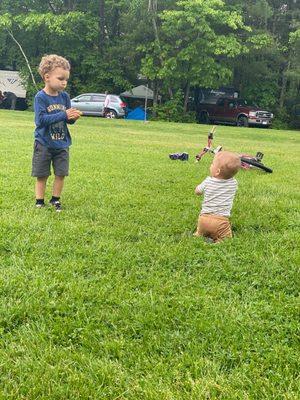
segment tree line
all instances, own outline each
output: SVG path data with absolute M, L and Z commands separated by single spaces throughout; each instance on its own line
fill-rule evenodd
M 166 110 L 171 119 L 189 115 L 189 103 L 195 87 L 217 88 L 225 85 L 235 87 L 242 96 L 276 113 L 280 120 L 288 125 L 293 123 L 295 106 L 300 103 L 300 0 L 210 0 L 0 0 L 0 69 L 14 68 L 20 71 L 28 83 L 28 97 L 31 98 L 37 87 L 42 85 L 36 69 L 42 55 L 52 53 L 63 55 L 71 61 L 72 71 L 69 87 L 71 95 L 93 91 L 119 93 L 141 83 L 139 77 L 143 76 L 154 91 L 154 107 L 163 117 Z M 163 100 L 163 105 L 156 104 L 159 94 Z

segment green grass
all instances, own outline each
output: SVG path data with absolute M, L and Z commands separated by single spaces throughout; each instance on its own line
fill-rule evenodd
M 200 164 L 194 164 L 193 157 L 206 141 L 208 126 L 152 122 L 148 123 L 83 118 L 72 128 L 71 171 L 62 197 L 64 212 L 58 215 L 50 208 L 34 210 L 34 180 L 30 176 L 33 141 L 33 113 L 0 111 L 0 263 L 0 400 L 71 399 L 119 400 L 280 399 L 299 399 L 299 308 L 299 132 L 241 128 L 218 126 L 215 144 L 230 150 L 249 153 L 265 152 L 265 164 L 275 169 L 272 175 L 253 170 L 238 172 L 239 187 L 232 214 L 234 238 L 217 245 L 209 245 L 193 236 L 201 201 L 194 195 L 194 187 L 207 176 L 211 157 L 207 155 Z M 186 150 L 192 157 L 188 163 L 168 160 L 168 153 Z M 47 199 L 52 194 L 48 186 Z

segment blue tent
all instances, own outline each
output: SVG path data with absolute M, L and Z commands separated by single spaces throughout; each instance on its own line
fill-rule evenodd
M 145 120 L 145 111 L 142 107 L 138 107 L 132 110 L 129 110 L 125 118 L 131 120 Z

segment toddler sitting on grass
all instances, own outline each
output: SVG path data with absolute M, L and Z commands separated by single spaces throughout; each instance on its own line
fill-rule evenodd
M 228 237 L 231 238 L 232 236 L 231 224 L 229 219 L 237 187 L 237 182 L 234 176 L 240 168 L 241 164 L 240 157 L 233 153 L 226 151 L 221 151 L 215 155 L 214 159 L 210 167 L 210 177 L 208 177 L 200 184 L 196 187 L 195 192 L 198 195 L 204 194 L 204 198 L 200 215 L 198 221 L 197 229 L 194 235 L 207 237 L 215 243 L 219 242 Z

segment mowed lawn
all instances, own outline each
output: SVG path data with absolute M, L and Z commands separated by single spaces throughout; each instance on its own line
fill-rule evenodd
M 213 246 L 193 236 L 201 201 L 194 194 L 194 187 L 207 176 L 212 157 L 207 154 L 200 164 L 194 163 L 194 156 L 205 144 L 209 126 L 152 122 L 147 123 L 84 117 L 72 128 L 71 169 L 62 198 L 64 210 L 60 215 L 49 207 L 39 210 L 34 209 L 34 179 L 30 177 L 33 142 L 33 113 L 0 111 L 0 396 L 0 400 L 63 400 L 88 399 L 103 400 L 299 399 L 299 229 L 299 132 L 218 126 L 215 143 L 228 150 L 253 154 L 262 150 L 265 164 L 275 169 L 273 175 L 254 170 L 238 172 L 239 188 L 232 213 L 233 239 Z M 190 154 L 189 162 L 170 161 L 167 154 L 184 151 Z M 47 191 L 47 202 L 51 194 L 50 186 Z

